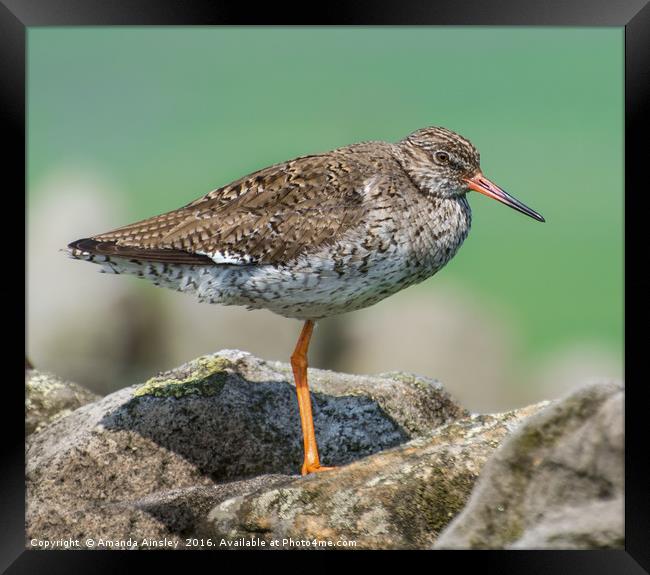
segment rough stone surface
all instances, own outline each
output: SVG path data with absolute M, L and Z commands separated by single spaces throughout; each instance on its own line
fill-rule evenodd
M 289 365 L 262 361 L 246 353 L 226 350 L 191 362 L 146 382 L 97 399 L 71 385 L 38 373 L 28 374 L 28 410 L 35 431 L 27 439 L 27 542 L 77 540 L 81 548 L 249 548 L 251 540 L 270 548 L 291 548 L 353 541 L 355 549 L 490 548 L 610 548 L 623 546 L 623 387 L 612 383 L 592 385 L 554 403 L 545 402 L 502 414 L 472 415 L 457 405 L 436 381 L 399 373 L 370 376 L 354 376 L 318 370 L 309 370 L 316 428 L 323 462 L 339 469 L 305 477 L 297 476 L 302 460 L 302 444 L 296 397 Z
M 208 502 L 213 506 L 218 500 L 238 495 L 242 489 L 275 483 L 278 474 L 296 474 L 302 462 L 302 445 L 297 403 L 289 366 L 277 363 L 267 363 L 243 352 L 225 351 L 198 359 L 148 381 L 145 385 L 128 387 L 82 407 L 31 435 L 27 444 L 27 538 L 53 539 L 70 537 L 119 539 L 139 534 L 147 538 L 188 531 L 191 520 Z M 326 464 L 343 465 L 430 431 L 443 424 L 467 415 L 435 381 L 404 374 L 377 376 L 353 376 L 312 369 L 309 373 L 321 458 Z M 178 503 L 170 505 L 170 496 Z
M 420 549 L 429 546 L 449 521 L 462 509 L 485 462 L 501 441 L 520 421 L 546 405 L 542 403 L 519 410 L 496 415 L 474 415 L 453 422 L 400 446 L 374 455 L 334 471 L 292 480 L 277 486 L 226 500 L 215 507 L 199 527 L 199 535 L 217 540 L 255 539 L 265 542 L 270 549 L 272 541 L 281 542 L 276 548 L 292 548 L 316 541 L 334 546 L 353 540 L 355 549 Z
M 214 506 L 227 499 L 262 488 L 268 488 L 292 478 L 281 475 L 265 475 L 255 478 L 219 484 L 202 485 L 159 491 L 136 498 L 108 499 L 103 501 L 83 500 L 67 507 L 44 502 L 37 503 L 43 508 L 28 513 L 27 532 L 27 548 L 33 548 L 32 539 L 54 542 L 72 538 L 79 542 L 79 549 L 177 549 L 181 548 L 206 549 L 220 546 L 196 541 L 197 530 L 196 526 Z M 89 538 L 93 540 L 92 544 L 87 543 Z
M 624 547 L 623 514 L 624 456 L 623 387 L 615 383 L 601 383 L 584 387 L 526 421 L 504 444 L 489 461 L 465 509 L 449 526 L 434 545 L 435 549 L 458 548 L 508 548 L 512 549 L 539 548 L 574 549 L 619 548 Z
M 35 370 L 30 368 L 25 370 L 25 427 L 27 435 L 39 430 L 49 423 L 67 415 L 77 408 L 88 403 L 98 400 L 99 396 L 74 383 L 63 380 L 51 374 Z

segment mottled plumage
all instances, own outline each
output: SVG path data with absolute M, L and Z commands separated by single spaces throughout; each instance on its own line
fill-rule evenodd
M 467 177 L 478 170 L 478 154 L 469 142 L 441 127 L 418 131 L 398 144 L 375 142 L 355 144 L 321 154 L 305 156 L 268 167 L 211 192 L 182 208 L 70 244 L 69 253 L 74 257 L 99 263 L 110 273 L 129 273 L 152 280 L 157 285 L 196 293 L 202 301 L 268 309 L 287 317 L 317 319 L 370 305 L 397 291 L 434 274 L 455 254 L 470 229 L 471 213 L 464 195 L 433 194 L 426 169 L 433 148 L 452 149 L 465 164 Z
M 291 359 L 301 417 L 305 452 L 302 474 L 326 470 L 319 461 L 307 382 L 307 351 L 315 320 L 366 307 L 437 272 L 454 256 L 470 230 L 471 212 L 465 194 L 472 188 L 543 222 L 543 218 L 485 178 L 480 171 L 478 152 L 468 140 L 444 128 L 424 128 L 397 143 L 371 142 L 356 144 L 270 166 L 213 191 L 179 209 L 102 234 L 71 243 L 67 248 L 72 257 L 100 263 L 106 272 L 134 274 L 166 287 L 196 294 L 201 301 L 268 309 L 286 317 L 305 319 L 305 324 Z

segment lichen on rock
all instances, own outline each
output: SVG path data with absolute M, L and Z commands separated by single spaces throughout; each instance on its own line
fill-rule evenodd
M 231 541 L 253 537 L 260 541 L 285 540 L 353 541 L 356 549 L 420 549 L 435 546 L 473 548 L 602 548 L 622 545 L 622 388 L 614 384 L 596 384 L 560 401 L 541 403 L 501 414 L 471 414 L 456 403 L 437 381 L 411 374 L 350 375 L 315 369 L 308 370 L 315 423 L 322 463 L 337 466 L 331 471 L 301 478 L 302 438 L 291 368 L 287 364 L 268 362 L 241 351 L 222 350 L 101 398 L 81 393 L 74 385 L 32 374 L 28 380 L 27 420 L 41 422 L 27 440 L 27 540 L 165 538 L 183 548 L 188 536 Z M 62 388 L 64 401 L 51 401 Z
M 623 387 L 614 381 L 588 385 L 555 402 L 542 412 L 526 421 L 506 441 L 490 460 L 466 507 L 435 543 L 435 548 L 521 549 L 530 548 L 576 549 L 623 548 L 623 459 L 624 453 L 623 430 Z
M 266 362 L 243 352 L 226 350 L 193 361 L 155 377 L 144 384 L 125 388 L 80 408 L 31 437 L 27 446 L 27 531 L 37 537 L 63 538 L 72 531 L 82 529 L 85 534 L 117 537 L 144 531 L 172 536 L 171 525 L 188 524 L 172 516 L 199 517 L 200 511 L 194 507 L 239 493 L 255 478 L 258 487 L 277 483 L 277 478 L 298 474 L 302 459 L 302 442 L 297 404 L 290 368 L 285 364 Z M 397 445 L 467 413 L 448 396 L 440 384 L 422 379 L 416 383 L 377 376 L 353 376 L 320 370 L 310 370 L 314 416 L 323 461 L 340 466 Z M 172 509 L 161 494 L 176 492 Z M 157 514 L 154 518 L 145 511 L 155 508 Z
M 215 395 L 223 388 L 227 378 L 227 369 L 233 367 L 232 362 L 220 356 L 204 356 L 186 364 L 180 368 L 159 374 L 135 389 L 133 393 L 134 397 L 148 396 L 159 397 L 181 397 L 192 394 L 196 394 L 204 396 Z
M 82 405 L 98 400 L 99 396 L 77 384 L 63 380 L 52 374 L 28 368 L 25 373 L 25 424 L 26 434 L 29 435 L 39 430 L 48 424 L 69 414 Z
M 312 540 L 329 541 L 354 540 L 356 549 L 420 549 L 432 544 L 438 535 L 455 515 L 461 511 L 485 462 L 507 434 L 514 418 L 519 421 L 545 407 L 546 402 L 511 412 L 489 416 L 471 415 L 449 423 L 403 444 L 355 462 L 334 471 L 294 480 L 276 487 L 226 500 L 216 506 L 199 526 L 199 533 L 205 537 L 220 538 L 237 538 L 253 536 L 265 541 Z M 290 548 L 292 544 L 288 543 L 279 547 Z

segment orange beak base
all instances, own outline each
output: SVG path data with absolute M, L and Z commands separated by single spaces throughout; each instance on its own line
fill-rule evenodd
M 478 174 L 471 178 L 465 180 L 471 190 L 476 191 L 494 199 L 538 221 L 545 222 L 545 220 L 541 215 L 525 205 L 515 198 L 510 195 L 498 186 L 483 176 L 482 172 L 478 172 Z

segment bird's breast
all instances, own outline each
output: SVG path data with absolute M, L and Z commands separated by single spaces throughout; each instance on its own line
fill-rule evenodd
M 407 253 L 405 257 L 415 262 L 421 276 L 427 277 L 440 269 L 453 258 L 467 236 L 471 226 L 471 210 L 466 198 L 462 197 L 446 199 L 422 200 L 404 211 L 402 228 L 406 234 L 403 242 L 407 247 Z

